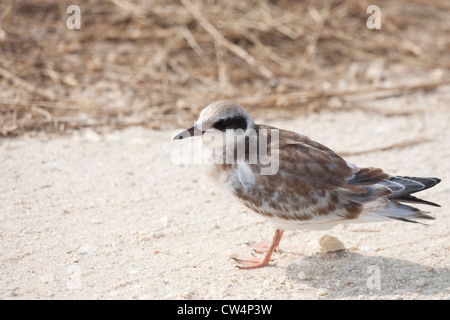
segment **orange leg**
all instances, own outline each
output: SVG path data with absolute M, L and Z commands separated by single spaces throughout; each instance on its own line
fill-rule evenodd
M 264 259 L 262 260 L 255 258 L 249 260 L 245 260 L 234 258 L 240 265 L 239 268 L 242 269 L 254 269 L 263 267 L 269 264 L 272 253 L 276 250 L 279 244 L 281 239 L 284 232 L 284 230 L 276 230 L 275 233 L 272 243 Z

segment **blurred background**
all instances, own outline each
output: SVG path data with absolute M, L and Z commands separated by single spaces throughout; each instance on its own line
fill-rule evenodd
M 66 132 L 83 127 L 106 127 L 120 128 L 137 125 L 160 129 L 178 127 L 195 120 L 200 110 L 214 100 L 225 99 L 233 100 L 251 110 L 257 108 L 259 114 L 266 116 L 288 117 L 294 114 L 360 108 L 360 101 L 374 101 L 419 91 L 432 91 L 441 89 L 450 83 L 450 2 L 434 0 L 397 0 L 369 2 L 363 0 L 341 1 L 275 1 L 263 0 L 239 1 L 157 0 L 153 1 L 123 0 L 97 1 L 1 0 L 0 5 L 0 136 L 13 136 L 42 131 L 51 132 Z M 370 29 L 365 25 L 371 14 L 366 11 L 372 3 L 380 7 L 380 29 Z M 73 15 L 66 10 L 72 4 L 80 7 L 80 29 L 68 29 L 68 19 Z

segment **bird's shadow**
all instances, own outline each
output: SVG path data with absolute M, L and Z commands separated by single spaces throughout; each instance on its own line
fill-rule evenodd
M 450 271 L 445 268 L 435 268 L 405 260 L 398 259 L 382 256 L 368 256 L 352 251 L 344 250 L 332 253 L 319 252 L 309 256 L 304 256 L 296 262 L 287 267 L 286 274 L 292 285 L 296 286 L 300 290 L 304 290 L 310 287 L 324 289 L 327 298 L 347 298 L 361 295 L 392 296 L 399 296 L 429 295 L 441 293 L 449 295 Z

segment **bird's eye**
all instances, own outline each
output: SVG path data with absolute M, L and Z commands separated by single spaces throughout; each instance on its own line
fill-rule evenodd
M 226 127 L 230 126 L 231 122 L 231 120 L 229 119 L 224 119 L 222 122 L 222 126 Z
M 221 119 L 214 123 L 212 127 L 221 131 L 225 131 L 227 129 L 235 129 L 233 130 L 240 129 L 245 130 L 247 126 L 247 124 L 245 118 L 238 116 L 240 117 Z
M 231 124 L 231 120 L 229 119 L 221 119 L 214 123 L 213 127 L 217 129 L 222 131 L 227 129 Z

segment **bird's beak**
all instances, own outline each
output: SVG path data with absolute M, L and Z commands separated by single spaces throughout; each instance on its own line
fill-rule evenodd
M 178 140 L 191 137 L 195 135 L 198 131 L 196 130 L 195 126 L 193 126 L 181 132 L 174 137 L 173 140 Z

